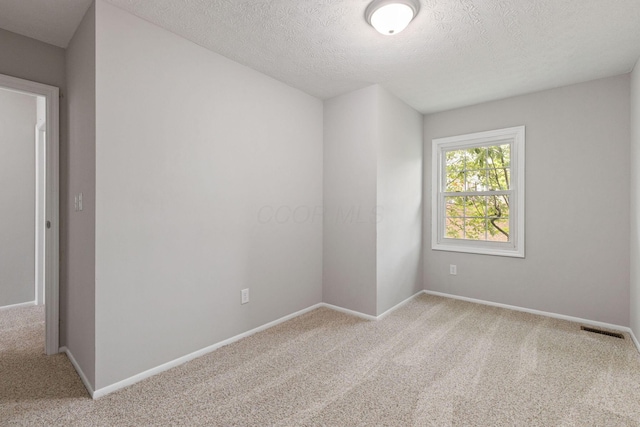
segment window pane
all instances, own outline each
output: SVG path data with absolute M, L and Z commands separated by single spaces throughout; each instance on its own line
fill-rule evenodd
M 446 177 L 446 181 L 445 192 L 459 192 L 464 191 L 464 171 L 451 171 L 447 170 Z
M 476 147 L 465 150 L 466 158 L 465 170 L 482 169 L 486 169 L 486 147 Z
M 470 196 L 466 197 L 465 204 L 465 217 L 479 217 L 484 218 L 486 215 L 486 196 Z
M 465 239 L 472 240 L 486 240 L 486 230 L 487 232 L 486 224 L 486 220 L 483 216 L 483 218 L 466 218 L 465 227 Z
M 510 167 L 511 147 L 509 144 L 500 145 L 492 146 L 487 147 L 487 162 L 491 165 L 499 168 L 506 167 Z
M 465 150 L 456 150 L 454 151 L 448 151 L 445 153 L 446 157 L 446 168 L 448 172 L 450 170 L 455 171 L 460 171 L 464 170 L 465 158 Z
M 464 197 L 460 196 L 460 197 L 445 197 L 446 211 L 446 217 L 464 217 Z
M 509 190 L 511 185 L 510 168 L 498 168 L 488 169 L 488 175 L 489 191 Z
M 465 150 L 457 150 L 453 151 L 448 151 L 445 153 L 446 159 L 445 172 L 446 170 L 446 177 L 445 192 L 457 192 L 464 191 L 464 176 L 465 154 Z
M 487 206 L 488 216 L 494 218 L 509 218 L 509 195 L 501 195 L 499 196 L 489 196 L 487 202 Z
M 466 191 L 487 191 L 489 187 L 489 182 L 487 176 L 487 170 L 466 170 Z
M 509 235 L 509 219 L 499 219 L 495 218 L 489 220 L 488 229 L 488 240 L 493 241 L 506 242 L 510 242 Z
M 464 218 L 446 218 L 446 226 L 445 235 L 447 238 L 462 239 L 464 238 Z

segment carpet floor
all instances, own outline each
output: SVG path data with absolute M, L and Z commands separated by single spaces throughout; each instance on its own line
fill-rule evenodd
M 65 355 L 43 356 L 44 311 L 37 307 L 0 311 L 0 425 L 51 426 L 152 426 L 157 425 L 264 426 L 640 426 L 640 357 L 628 335 L 621 339 L 582 331 L 576 323 L 422 294 L 378 322 L 366 321 L 324 308 L 320 308 L 95 401 L 91 400 Z

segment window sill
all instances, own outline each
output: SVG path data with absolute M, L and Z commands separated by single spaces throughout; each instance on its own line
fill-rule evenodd
M 432 245 L 432 250 L 456 252 L 465 253 L 498 256 L 517 258 L 525 258 L 524 251 L 523 249 L 519 250 L 515 248 L 501 248 L 481 246 L 467 245 L 458 243 L 450 244 L 434 243 Z

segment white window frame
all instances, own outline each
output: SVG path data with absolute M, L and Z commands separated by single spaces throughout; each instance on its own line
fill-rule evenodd
M 525 126 L 518 126 L 509 128 L 436 139 L 432 139 L 432 249 L 437 250 L 525 258 Z M 444 153 L 448 151 L 493 145 L 498 143 L 503 144 L 508 142 L 511 146 L 511 188 L 508 192 L 510 203 L 510 242 L 476 241 L 450 238 L 445 236 L 445 197 L 446 167 Z

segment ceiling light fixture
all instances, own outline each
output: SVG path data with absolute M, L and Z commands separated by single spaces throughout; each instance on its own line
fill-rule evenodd
M 420 8 L 419 0 L 373 0 L 368 6 L 365 11 L 365 17 L 368 23 L 374 27 L 379 32 L 384 35 L 394 35 L 404 30 L 417 14 Z

